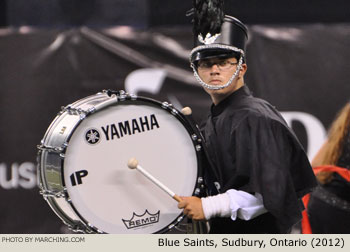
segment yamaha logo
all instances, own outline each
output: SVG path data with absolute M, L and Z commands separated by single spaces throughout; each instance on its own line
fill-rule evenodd
M 134 211 L 132 217 L 130 220 L 126 220 L 122 219 L 127 229 L 131 229 L 140 227 L 145 226 L 159 222 L 159 218 L 160 210 L 156 213 L 155 214 L 151 214 L 147 211 L 149 210 L 145 210 L 144 214 L 140 215 L 137 215 Z
M 85 139 L 88 143 L 93 145 L 96 144 L 100 141 L 100 132 L 96 129 L 92 128 L 88 130 L 85 135 Z

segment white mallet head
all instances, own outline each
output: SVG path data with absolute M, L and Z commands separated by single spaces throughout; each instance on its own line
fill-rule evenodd
M 181 112 L 183 113 L 181 114 L 187 115 L 191 115 L 192 113 L 192 111 L 190 107 L 185 107 L 183 108 L 182 108 Z
M 130 158 L 132 159 L 129 159 L 128 163 L 128 167 L 131 169 L 136 169 L 138 164 L 138 161 L 134 158 Z

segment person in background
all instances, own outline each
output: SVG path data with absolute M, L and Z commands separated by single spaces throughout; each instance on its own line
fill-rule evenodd
M 347 102 L 339 112 L 330 127 L 327 139 L 314 158 L 312 162 L 312 166 L 316 175 L 319 185 L 314 192 L 304 197 L 304 202 L 308 209 L 303 212 L 302 233 L 315 233 L 319 234 L 342 233 L 350 233 L 350 102 Z

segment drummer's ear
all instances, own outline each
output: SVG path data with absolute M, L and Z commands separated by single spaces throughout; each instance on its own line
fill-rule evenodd
M 245 75 L 246 72 L 248 67 L 247 68 L 247 64 L 243 63 L 241 66 L 241 67 L 238 77 L 241 78 Z

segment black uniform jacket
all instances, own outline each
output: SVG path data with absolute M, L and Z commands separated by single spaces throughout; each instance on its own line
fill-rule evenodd
M 213 166 L 209 180 L 216 181 L 220 184 L 220 192 L 222 193 L 230 189 L 242 190 L 251 193 L 260 193 L 263 197 L 264 206 L 269 212 L 249 221 L 237 220 L 233 221 L 229 218 L 220 218 L 212 220 L 211 229 L 213 233 L 285 233 L 296 223 L 301 219 L 302 204 L 300 199 L 316 185 L 316 181 L 306 154 L 303 148 L 278 111 L 266 101 L 253 97 L 247 86 L 243 86 L 217 105 L 213 105 L 203 130 L 208 154 Z

